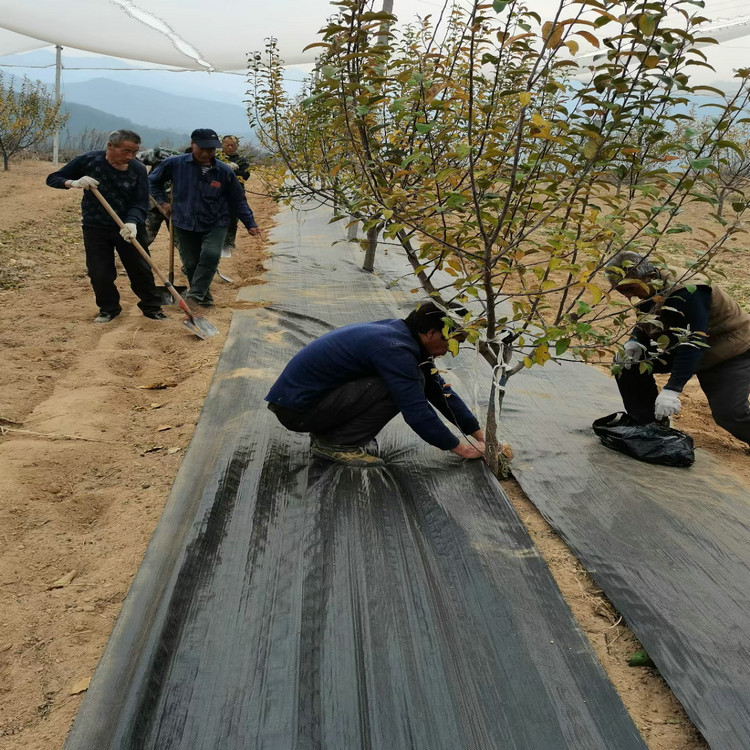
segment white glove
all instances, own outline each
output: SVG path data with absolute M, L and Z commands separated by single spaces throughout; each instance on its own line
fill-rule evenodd
M 629 340 L 624 346 L 624 360 L 623 365 L 624 369 L 628 369 L 635 363 L 641 360 L 643 357 L 644 350 L 641 344 L 634 340 Z
M 135 238 L 137 231 L 137 227 L 135 223 L 125 223 L 123 227 L 120 230 L 120 236 L 124 239 L 128 241 Z
M 99 182 L 95 179 L 89 176 L 84 176 L 80 178 L 75 180 L 71 180 L 69 184 L 73 188 L 82 188 L 80 189 L 98 188 Z
M 237 163 L 233 162 L 227 162 L 227 164 L 233 171 L 237 171 L 239 169 L 239 165 Z
M 681 408 L 681 404 L 678 392 L 664 388 L 657 397 L 655 403 L 655 417 L 657 421 L 666 417 L 670 417 L 679 412 Z

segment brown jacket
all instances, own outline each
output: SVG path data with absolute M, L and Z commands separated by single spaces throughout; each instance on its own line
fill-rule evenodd
M 736 301 L 720 288 L 701 278 L 694 277 L 682 283 L 677 283 L 669 286 L 665 297 L 654 304 L 650 314 L 658 316 L 660 309 L 667 304 L 670 295 L 684 288 L 688 285 L 707 286 L 711 287 L 711 303 L 706 342 L 708 346 L 697 369 L 699 371 L 705 370 L 750 350 L 750 315 L 742 310 Z M 643 326 L 644 330 L 655 338 L 664 333 L 661 328 L 650 333 L 647 326 Z

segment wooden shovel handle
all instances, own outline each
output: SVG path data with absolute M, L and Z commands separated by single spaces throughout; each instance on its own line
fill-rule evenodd
M 179 306 L 193 322 L 193 315 L 183 298 L 179 294 L 174 287 L 172 283 L 163 275 L 150 256 L 134 236 L 129 240 L 148 263 L 154 272 L 178 302 Z M 122 229 L 125 225 L 96 187 L 89 188 L 119 227 Z

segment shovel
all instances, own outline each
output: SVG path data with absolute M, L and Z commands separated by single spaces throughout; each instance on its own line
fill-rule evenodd
M 219 333 L 218 329 L 205 318 L 192 312 L 185 301 L 180 295 L 170 281 L 165 278 L 150 256 L 137 240 L 133 237 L 130 241 L 147 262 L 172 295 L 179 306 L 187 316 L 183 323 L 189 330 L 203 340 Z M 119 227 L 123 228 L 124 224 L 97 188 L 89 188 Z
M 187 286 L 174 286 L 174 265 L 175 255 L 174 228 L 172 224 L 171 217 L 167 217 L 162 210 L 161 207 L 151 195 L 150 200 L 153 207 L 157 208 L 168 221 L 169 233 L 169 282 L 173 288 L 177 290 L 179 294 L 183 294 L 187 290 Z M 161 304 L 166 305 L 177 304 L 177 300 L 173 296 L 168 287 L 157 287 L 157 291 L 161 297 Z

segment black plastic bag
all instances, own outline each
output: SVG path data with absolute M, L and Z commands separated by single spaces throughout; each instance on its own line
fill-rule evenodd
M 626 413 L 618 412 L 596 420 L 592 424 L 593 430 L 600 438 L 603 444 L 608 447 L 645 462 L 680 467 L 688 467 L 694 463 L 694 442 L 690 436 L 676 429 L 653 422 L 646 425 L 636 424 Z

